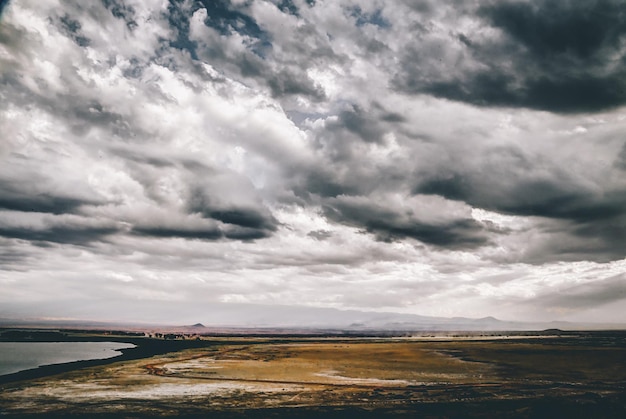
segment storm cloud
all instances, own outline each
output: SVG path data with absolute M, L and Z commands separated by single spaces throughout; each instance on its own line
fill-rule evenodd
M 473 11 L 481 24 L 480 31 L 451 33 L 447 36 L 454 56 L 440 43 L 431 47 L 434 56 L 425 55 L 420 45 L 410 45 L 408 52 L 403 58 L 401 69 L 395 81 L 398 89 L 409 92 L 431 94 L 439 97 L 463 101 L 481 106 L 499 106 L 524 107 L 563 113 L 573 113 L 611 109 L 623 105 L 626 98 L 626 87 L 624 83 L 624 52 L 621 44 L 626 34 L 626 10 L 623 3 L 618 1 L 586 2 L 505 1 L 479 3 Z M 460 68 L 451 73 L 434 74 L 437 55 L 440 59 L 454 59 Z M 428 39 L 432 33 L 432 28 L 426 28 L 424 38 Z M 492 31 L 494 36 L 484 37 L 486 30 Z
M 24 301 L 12 307 L 23 316 L 31 304 L 54 311 L 63 289 L 98 308 L 113 300 L 126 308 L 139 299 L 147 305 L 173 301 L 195 307 L 210 304 L 292 305 L 404 312 L 443 316 L 493 316 L 511 319 L 623 318 L 622 272 L 626 269 L 626 120 L 623 113 L 626 102 L 626 10 L 622 1 L 552 2 L 545 0 L 411 2 L 170 0 L 147 4 L 138 0 L 56 1 L 0 1 L 0 285 L 6 291 L 0 301 Z M 107 313 L 84 310 L 71 315 L 99 318 Z

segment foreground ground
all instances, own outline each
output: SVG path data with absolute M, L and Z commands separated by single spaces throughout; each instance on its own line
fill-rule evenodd
M 188 349 L 137 360 L 126 361 L 68 372 L 49 377 L 0 385 L 0 417 L 150 417 L 154 416 L 223 417 L 419 417 L 626 417 L 626 344 L 623 334 L 597 333 L 577 336 L 487 340 L 336 339 L 224 339 L 204 347 Z

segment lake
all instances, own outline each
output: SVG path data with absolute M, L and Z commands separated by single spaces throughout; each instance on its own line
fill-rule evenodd
M 36 368 L 40 366 L 86 360 L 101 359 L 107 359 L 121 355 L 120 349 L 132 348 L 136 346 L 130 343 L 112 342 L 0 342 L 0 375 L 9 374 L 24 370 Z

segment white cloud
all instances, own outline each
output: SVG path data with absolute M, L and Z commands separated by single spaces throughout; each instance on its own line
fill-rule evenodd
M 284 304 L 397 311 L 433 315 L 497 316 L 510 319 L 589 318 L 616 320 L 619 305 L 591 286 L 615 286 L 606 279 L 623 272 L 623 228 L 626 181 L 618 159 L 624 147 L 625 120 L 620 109 L 576 115 L 492 105 L 488 107 L 398 88 L 398 75 L 411 57 L 421 69 L 420 83 L 457 80 L 466 72 L 484 72 L 485 58 L 470 51 L 461 35 L 480 45 L 505 42 L 503 32 L 474 15 L 474 5 L 463 13 L 446 4 L 420 10 L 403 3 L 319 2 L 314 8 L 297 1 L 299 16 L 284 13 L 268 2 L 232 3 L 240 22 L 212 28 L 207 11 L 189 1 L 180 6 L 180 16 L 170 21 L 169 2 L 128 2 L 121 18 L 100 3 L 14 1 L 6 8 L 0 28 L 0 81 L 4 87 L 0 107 L 0 209 L 0 280 L 4 289 L 0 303 L 13 301 L 0 315 L 28 312 L 35 302 L 42 307 L 31 316 L 62 309 L 59 300 L 75 299 L 86 303 L 65 316 L 106 316 L 106 301 L 114 301 L 121 313 L 132 314 L 132 303 L 166 301 L 189 302 L 200 317 L 202 303 Z M 589 295 L 589 305 L 557 302 L 555 295 L 585 283 L 571 295 Z

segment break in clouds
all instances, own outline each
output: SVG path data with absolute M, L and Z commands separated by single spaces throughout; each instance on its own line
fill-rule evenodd
M 626 223 L 626 7 L 621 1 L 574 2 L 528 1 L 198 1 L 200 0 L 0 1 L 0 307 L 0 317 L 35 316 L 138 320 L 201 320 L 203 309 L 219 304 L 289 305 L 382 310 L 433 315 L 495 316 L 507 319 L 623 320 Z M 141 307 L 165 305 L 181 308 L 165 317 L 143 315 Z

